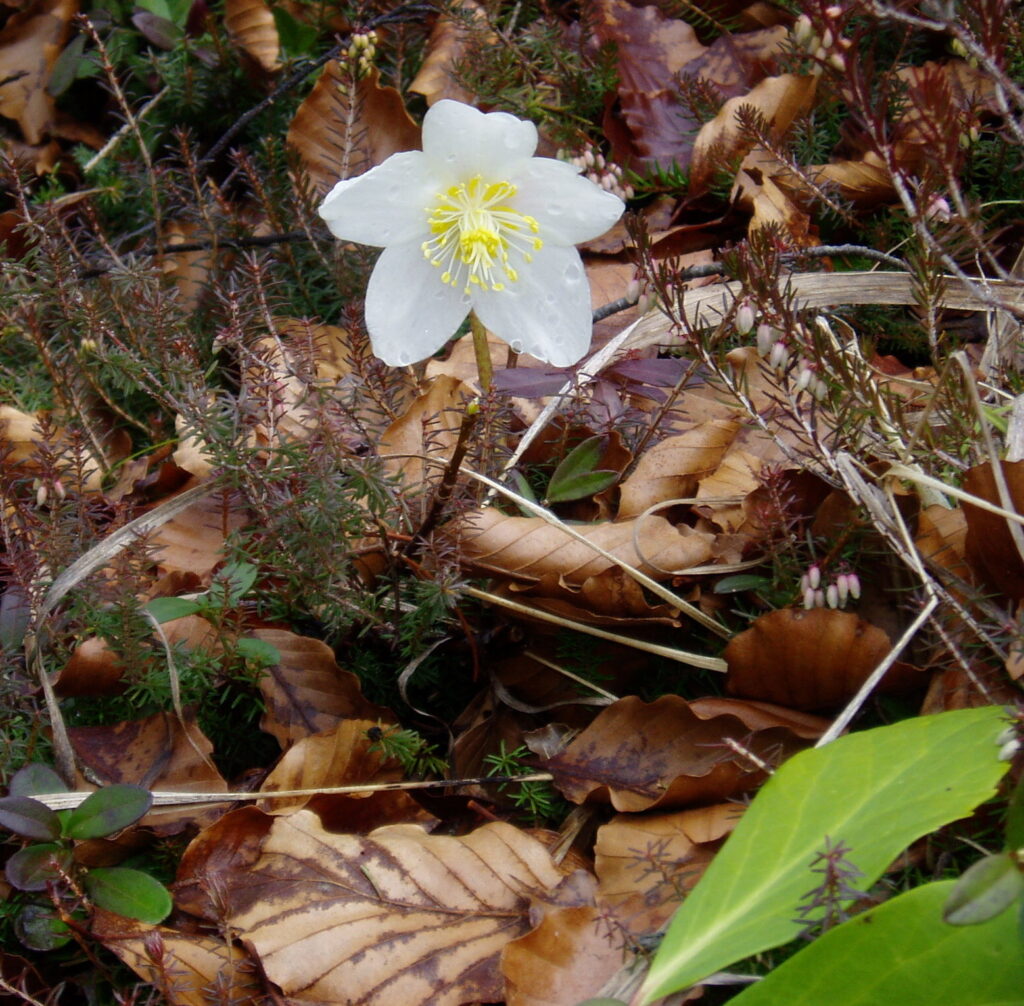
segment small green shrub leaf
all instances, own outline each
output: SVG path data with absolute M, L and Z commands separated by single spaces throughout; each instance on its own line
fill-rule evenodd
M 843 737 L 824 747 L 800 753 L 783 764 L 759 792 L 731 836 L 675 916 L 654 959 L 637 1001 L 646 1004 L 693 984 L 736 961 L 791 940 L 801 931 L 798 910 L 821 880 L 810 867 L 829 842 L 846 846 L 846 859 L 862 872 L 855 885 L 862 891 L 874 883 L 891 861 L 913 840 L 967 814 L 992 794 L 1008 765 L 998 759 L 995 739 L 1005 725 L 1005 711 L 997 706 L 927 716 Z
M 270 643 L 259 639 L 248 637 L 243 637 L 237 640 L 236 646 L 239 655 L 248 660 L 270 667 L 280 664 L 282 659 L 280 651 Z
M 62 870 L 65 874 L 71 865 L 71 851 L 67 847 L 54 843 L 31 845 L 16 852 L 10 857 L 5 865 L 5 874 L 8 881 L 15 888 L 25 891 L 44 891 L 48 883 L 60 881 L 62 876 Z
M 56 813 L 43 803 L 28 796 L 15 795 L 0 798 L 0 826 L 24 837 L 36 840 L 51 840 L 60 837 L 61 831 L 60 820 Z
M 77 839 L 86 839 L 106 837 L 132 824 L 145 815 L 152 803 L 152 795 L 148 790 L 132 784 L 116 784 L 102 788 L 89 795 L 78 808 L 73 811 L 66 823 L 65 832 L 67 836 Z
M 144 609 L 160 624 L 196 613 L 202 606 L 195 600 L 177 597 L 159 597 L 151 600 L 144 605 Z
M 1013 855 L 1005 852 L 987 856 L 971 865 L 957 881 L 944 909 L 943 916 L 947 923 L 953 925 L 976 925 L 987 921 L 1003 912 L 1024 894 L 1024 877 Z
M 30 904 L 23 907 L 15 918 L 15 933 L 20 942 L 30 949 L 38 951 L 46 951 L 56 949 L 68 943 L 72 938 L 70 929 L 59 917 L 53 908 L 45 905 Z
M 87 874 L 83 883 L 86 891 L 96 905 L 106 910 L 122 916 L 153 924 L 163 921 L 172 910 L 172 898 L 165 886 L 149 875 L 137 870 L 123 867 L 95 868 Z
M 1018 782 L 1009 800 L 1006 823 L 1006 845 L 1008 849 L 1016 851 L 1024 848 L 1024 776 Z
M 227 588 L 227 602 L 230 607 L 236 604 L 253 588 L 259 575 L 258 567 L 251 563 L 245 562 L 231 562 L 224 565 L 216 574 L 216 578 Z
M 15 773 L 11 779 L 9 787 L 10 796 L 33 797 L 46 794 L 66 792 L 67 787 L 59 775 L 51 767 L 38 763 L 33 763 L 24 766 Z
M 714 594 L 728 594 L 757 589 L 771 584 L 771 580 L 763 576 L 752 574 L 735 574 L 721 578 L 715 585 L 713 590 Z
M 976 926 L 954 927 L 942 922 L 942 909 L 954 889 L 954 881 L 941 881 L 912 889 L 828 932 L 775 969 L 767 977 L 730 1000 L 731 1006 L 822 1006 L 875 1006 L 881 1002 L 909 1006 L 932 1006 L 940 1000 L 943 1006 L 1011 1006 L 1020 1002 L 1024 981 L 1024 963 L 1014 913 L 1005 913 Z
M 618 472 L 606 470 L 594 470 L 604 450 L 605 437 L 595 436 L 586 439 L 570 452 L 557 467 L 550 480 L 546 494 L 546 502 L 551 503 L 563 502 L 585 498 L 614 484 L 619 477 Z

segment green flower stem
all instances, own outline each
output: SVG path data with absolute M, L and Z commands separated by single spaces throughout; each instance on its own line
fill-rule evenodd
M 475 312 L 471 311 L 469 316 L 481 390 L 482 394 L 487 394 L 490 390 L 492 384 L 493 370 L 486 329 L 476 316 Z

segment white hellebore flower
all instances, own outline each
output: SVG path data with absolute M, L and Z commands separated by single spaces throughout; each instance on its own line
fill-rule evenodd
M 384 248 L 371 275 L 366 296 L 366 321 L 375 354 L 389 365 L 407 365 L 432 355 L 452 336 L 472 309 L 482 324 L 513 347 L 557 366 L 569 366 L 585 355 L 591 339 L 591 310 L 588 282 L 575 244 L 602 235 L 622 215 L 623 201 L 578 175 L 576 167 L 558 160 L 534 157 L 538 139 L 536 125 L 503 112 L 485 114 L 467 104 L 441 99 L 426 114 L 422 129 L 423 150 L 397 153 L 360 176 L 337 183 L 318 210 L 334 235 L 340 239 Z

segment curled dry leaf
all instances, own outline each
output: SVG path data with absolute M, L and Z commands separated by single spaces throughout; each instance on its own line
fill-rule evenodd
M 695 427 L 683 434 L 662 440 L 644 453 L 630 475 L 620 486 L 619 518 L 635 517 L 651 507 L 669 500 L 693 497 L 696 493 L 699 480 L 715 471 L 718 467 L 741 427 L 740 423 L 728 420 L 710 420 Z
M 508 1006 L 562 1006 L 583 1001 L 597 995 L 623 964 L 623 949 L 615 938 L 609 938 L 608 919 L 593 905 L 554 908 L 546 913 L 539 926 L 531 932 L 510 942 L 502 952 L 501 969 L 505 977 L 505 1001 Z
M 399 476 L 408 489 L 424 489 L 424 484 L 438 481 L 442 477 L 443 466 L 454 450 L 468 403 L 474 396 L 473 390 L 456 377 L 440 376 L 433 380 L 427 391 L 413 402 L 405 413 L 385 430 L 381 438 L 380 452 L 389 473 Z M 427 458 L 436 463 L 427 463 Z
M 532 579 L 548 575 L 561 576 L 566 583 L 579 584 L 614 567 L 614 563 L 564 531 L 540 518 L 513 517 L 502 514 L 492 507 L 467 513 L 447 526 L 447 535 L 456 541 L 464 561 L 486 569 Z M 657 576 L 703 564 L 712 554 L 713 536 L 682 526 L 676 527 L 662 517 L 654 515 L 639 519 L 575 527 L 584 537 L 624 561 L 650 575 Z
M 202 577 L 208 576 L 216 566 L 224 560 L 223 546 L 227 535 L 245 525 L 249 518 L 239 498 L 232 494 L 214 493 L 193 504 L 162 525 L 148 537 L 149 544 L 153 546 L 152 557 L 162 574 L 174 571 L 190 572 Z
M 886 632 L 851 612 L 816 608 L 811 610 L 780 609 L 759 617 L 750 628 L 734 637 L 725 649 L 724 656 L 728 664 L 726 686 L 729 694 L 775 703 L 799 710 L 832 709 L 849 700 L 893 646 Z M 896 664 L 884 677 L 880 687 L 883 692 L 904 691 L 918 679 L 916 671 L 907 665 Z
M 678 75 L 706 51 L 693 28 L 685 22 L 667 17 L 655 6 L 634 6 L 622 0 L 600 0 L 594 6 L 593 29 L 598 41 L 614 43 L 616 47 L 621 114 L 628 131 L 629 145 L 643 163 L 668 167 L 673 161 L 683 168 L 688 164 L 692 147 L 692 136 L 699 124 L 678 100 Z M 627 153 L 616 150 L 617 158 Z
M 532 584 L 509 583 L 507 590 L 514 598 L 527 600 L 530 605 L 593 625 L 620 626 L 661 624 L 672 627 L 678 626 L 677 610 L 666 604 L 651 605 L 641 586 L 620 568 L 612 567 L 577 584 L 567 583 L 562 577 L 549 574 Z
M 657 932 L 675 912 L 683 895 L 694 887 L 724 839 L 733 829 L 743 813 L 742 804 L 726 803 L 668 814 L 618 815 L 598 830 L 595 847 L 595 871 L 598 877 L 598 903 L 613 910 L 618 921 L 637 937 Z
M 704 191 L 723 164 L 742 158 L 754 145 L 749 133 L 741 129 L 737 117 L 737 111 L 742 107 L 747 106 L 764 116 L 771 124 L 772 135 L 781 136 L 810 104 L 816 89 L 817 77 L 784 74 L 762 80 L 749 93 L 728 99 L 715 118 L 702 127 L 695 140 L 691 168 L 691 194 Z
M 115 954 L 143 980 L 159 988 L 168 1006 L 209 1006 L 211 989 L 217 989 L 217 1002 L 224 1006 L 248 1006 L 262 1000 L 266 991 L 252 960 L 244 950 L 220 937 L 186 932 L 167 926 L 153 926 L 95 908 L 91 920 L 90 933 Z
M 0 32 L 0 103 L 0 115 L 17 121 L 28 144 L 37 146 L 52 127 L 55 109 L 54 101 L 47 88 L 52 70 L 69 34 L 71 20 L 78 11 L 78 0 L 42 0 L 10 16 Z
M 7 405 L 0 405 L 0 440 L 10 449 L 3 459 L 4 466 L 31 473 L 37 470 L 36 456 L 43 441 L 36 415 L 24 412 Z M 103 467 L 88 450 L 84 450 L 84 464 L 80 470 L 69 448 L 67 431 L 53 426 L 53 438 L 48 446 L 60 456 L 59 464 L 63 468 L 61 479 L 69 479 L 64 488 L 85 491 L 96 491 L 100 489 L 103 477 Z M 74 483 L 74 473 L 79 470 L 85 471 L 85 478 L 81 485 Z
M 225 0 L 224 23 L 234 44 L 249 56 L 266 72 L 273 73 L 280 67 L 280 40 L 272 11 L 264 0 Z
M 456 66 L 468 53 L 471 31 L 466 21 L 474 22 L 485 44 L 496 42 L 495 35 L 486 28 L 486 18 L 483 8 L 474 0 L 460 0 L 454 5 L 460 16 L 454 17 L 444 11 L 437 17 L 426 44 L 424 61 L 407 90 L 423 95 L 429 107 L 444 98 L 475 104 L 475 97 L 455 80 L 453 73 Z
M 430 836 L 417 826 L 399 825 L 380 829 L 365 837 L 327 833 L 312 812 L 302 811 L 274 821 L 250 869 L 225 869 L 217 877 L 229 923 L 256 955 L 267 977 L 296 1002 L 350 1002 L 373 1006 L 459 1006 L 463 1003 L 500 1001 L 504 996 L 498 958 L 508 941 L 528 931 L 531 899 L 545 900 L 563 878 L 546 849 L 536 840 L 506 823 L 489 824 L 463 837 Z
M 697 493 L 698 500 L 707 500 L 707 503 L 700 503 L 694 507 L 694 511 L 727 533 L 742 532 L 759 538 L 765 529 L 752 523 L 749 518 L 748 498 L 762 486 L 759 474 L 763 466 L 761 458 L 743 449 L 734 447 L 728 451 L 715 471 L 701 480 Z
M 260 729 L 274 736 L 284 750 L 301 738 L 336 727 L 341 719 L 357 719 L 388 723 L 395 721 L 390 709 L 372 704 L 362 695 L 358 676 L 338 666 L 331 648 L 319 640 L 278 629 L 259 629 L 252 632 L 254 637 L 273 646 L 281 656 L 280 662 L 266 669 L 258 682 L 266 710 L 260 722 Z
M 1024 600 L 1024 561 L 1014 541 L 1005 518 L 976 506 L 965 500 L 962 505 L 967 527 L 965 546 L 966 559 L 985 584 L 1015 601 Z M 1002 507 L 990 461 L 965 471 L 962 485 L 965 491 L 995 506 Z M 1012 511 L 1019 513 L 1024 512 L 1024 461 L 1002 462 L 1002 471 L 1008 488 Z
M 288 129 L 287 143 L 297 152 L 308 175 L 322 193 L 326 193 L 338 180 L 356 176 L 381 163 L 394 153 L 418 148 L 420 144 L 420 128 L 408 115 L 401 96 L 393 87 L 380 85 L 378 69 L 374 68 L 365 76 L 354 82 L 339 67 L 338 63 L 330 62 L 311 92 L 299 107 Z
M 72 745 L 80 761 L 105 783 L 132 783 L 154 791 L 197 792 L 226 792 L 227 785 L 210 758 L 213 746 L 198 727 L 194 710 L 186 710 L 184 724 L 173 714 L 161 712 L 143 719 L 104 726 L 71 727 L 68 731 Z M 178 834 L 190 825 L 206 825 L 224 812 L 224 805 L 215 804 L 154 807 L 139 823 L 161 835 Z
M 604 709 L 566 749 L 545 764 L 559 790 L 572 802 L 610 802 L 618 811 L 635 812 L 656 808 L 665 809 L 723 800 L 753 788 L 765 777 L 762 769 L 727 744 L 727 740 L 735 741 L 764 761 L 775 764 L 804 745 L 804 741 L 826 729 L 823 721 L 782 710 L 772 726 L 765 725 L 770 713 L 764 706 L 749 707 L 747 703 L 720 699 L 706 710 L 675 695 L 665 695 L 649 704 L 631 695 Z
M 315 789 L 336 786 L 396 782 L 403 778 L 403 771 L 399 761 L 385 756 L 379 748 L 372 750 L 373 745 L 366 732 L 379 725 L 377 720 L 348 719 L 329 730 L 300 739 L 284 754 L 261 787 L 261 793 L 271 793 L 278 790 Z M 264 800 L 259 803 L 261 809 L 272 815 L 285 814 L 303 807 L 311 800 L 309 796 Z M 370 797 L 370 793 L 340 797 L 345 800 L 361 800 Z

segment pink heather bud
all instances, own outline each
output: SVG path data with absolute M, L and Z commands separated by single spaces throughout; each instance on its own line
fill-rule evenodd
M 827 50 L 831 48 L 834 42 L 834 36 L 831 29 L 826 29 L 821 39 L 820 45 L 823 49 Z
M 783 371 L 788 361 L 789 353 L 785 343 L 777 340 L 771 348 L 769 356 L 769 364 L 775 371 Z
M 814 591 L 815 607 L 824 608 L 826 603 L 824 590 L 820 588 Z
M 815 592 L 813 588 L 808 587 L 803 592 L 803 605 L 806 610 L 811 610 L 816 606 L 815 601 Z
M 806 591 L 810 585 L 808 581 L 808 576 L 806 572 L 801 576 L 800 583 L 800 589 L 802 593 Z
M 592 168 L 595 166 L 595 157 L 592 149 L 588 148 L 582 155 L 583 162 L 587 168 Z
M 641 280 L 636 276 L 628 283 L 624 297 L 632 303 L 638 303 L 643 289 Z
M 833 52 L 828 57 L 827 63 L 838 72 L 845 72 L 846 66 L 846 61 L 844 55 L 838 52 Z
M 821 572 L 819 566 L 816 564 L 812 564 L 808 569 L 806 574 L 808 584 L 811 588 L 816 589 L 821 585 Z
M 748 334 L 753 328 L 756 321 L 756 315 L 752 306 L 749 302 L 745 301 L 740 306 L 736 315 L 736 328 L 738 333 L 742 335 Z
M 36 492 L 36 503 L 39 508 L 43 507 L 47 501 L 48 493 L 47 487 L 43 481 L 36 479 L 34 481 Z
M 1014 739 L 1005 743 L 1000 749 L 998 756 L 998 760 L 1006 762 L 1011 761 L 1017 753 L 1021 745 L 1019 740 Z
M 828 386 L 824 380 L 819 377 L 815 377 L 810 385 L 809 390 L 813 397 L 819 402 L 824 400 L 828 392 Z
M 825 592 L 827 606 L 832 609 L 835 609 L 839 607 L 839 592 L 837 586 L 833 583 L 828 586 Z
M 811 367 L 807 360 L 802 360 L 800 365 L 799 372 L 795 387 L 796 395 L 806 391 L 815 375 Z
M 845 607 L 849 596 L 849 587 L 847 574 L 840 574 L 836 579 L 835 584 L 837 592 L 838 602 L 838 607 Z
M 858 576 L 854 573 L 847 574 L 848 589 L 851 597 L 856 600 L 860 599 L 861 595 L 861 585 Z
M 607 191 L 611 191 L 615 185 L 615 181 L 613 177 L 608 174 L 603 174 L 600 178 L 600 186 Z
M 831 5 L 825 9 L 824 16 L 827 20 L 834 21 L 843 16 L 843 8 L 838 5 Z
M 607 166 L 607 162 L 602 154 L 599 153 L 595 155 L 594 162 L 596 167 L 600 170 L 604 170 Z
M 946 199 L 937 195 L 932 195 L 924 212 L 924 218 L 929 221 L 936 221 L 942 223 L 947 223 L 950 221 L 952 214 L 950 206 Z
M 813 27 L 810 18 L 805 14 L 801 14 L 796 20 L 792 28 L 792 36 L 795 43 L 802 48 L 808 48 L 811 41 L 814 37 Z
M 624 200 L 628 201 L 633 199 L 635 194 L 634 188 L 630 184 L 626 184 L 623 188 L 622 192 L 622 196 Z

